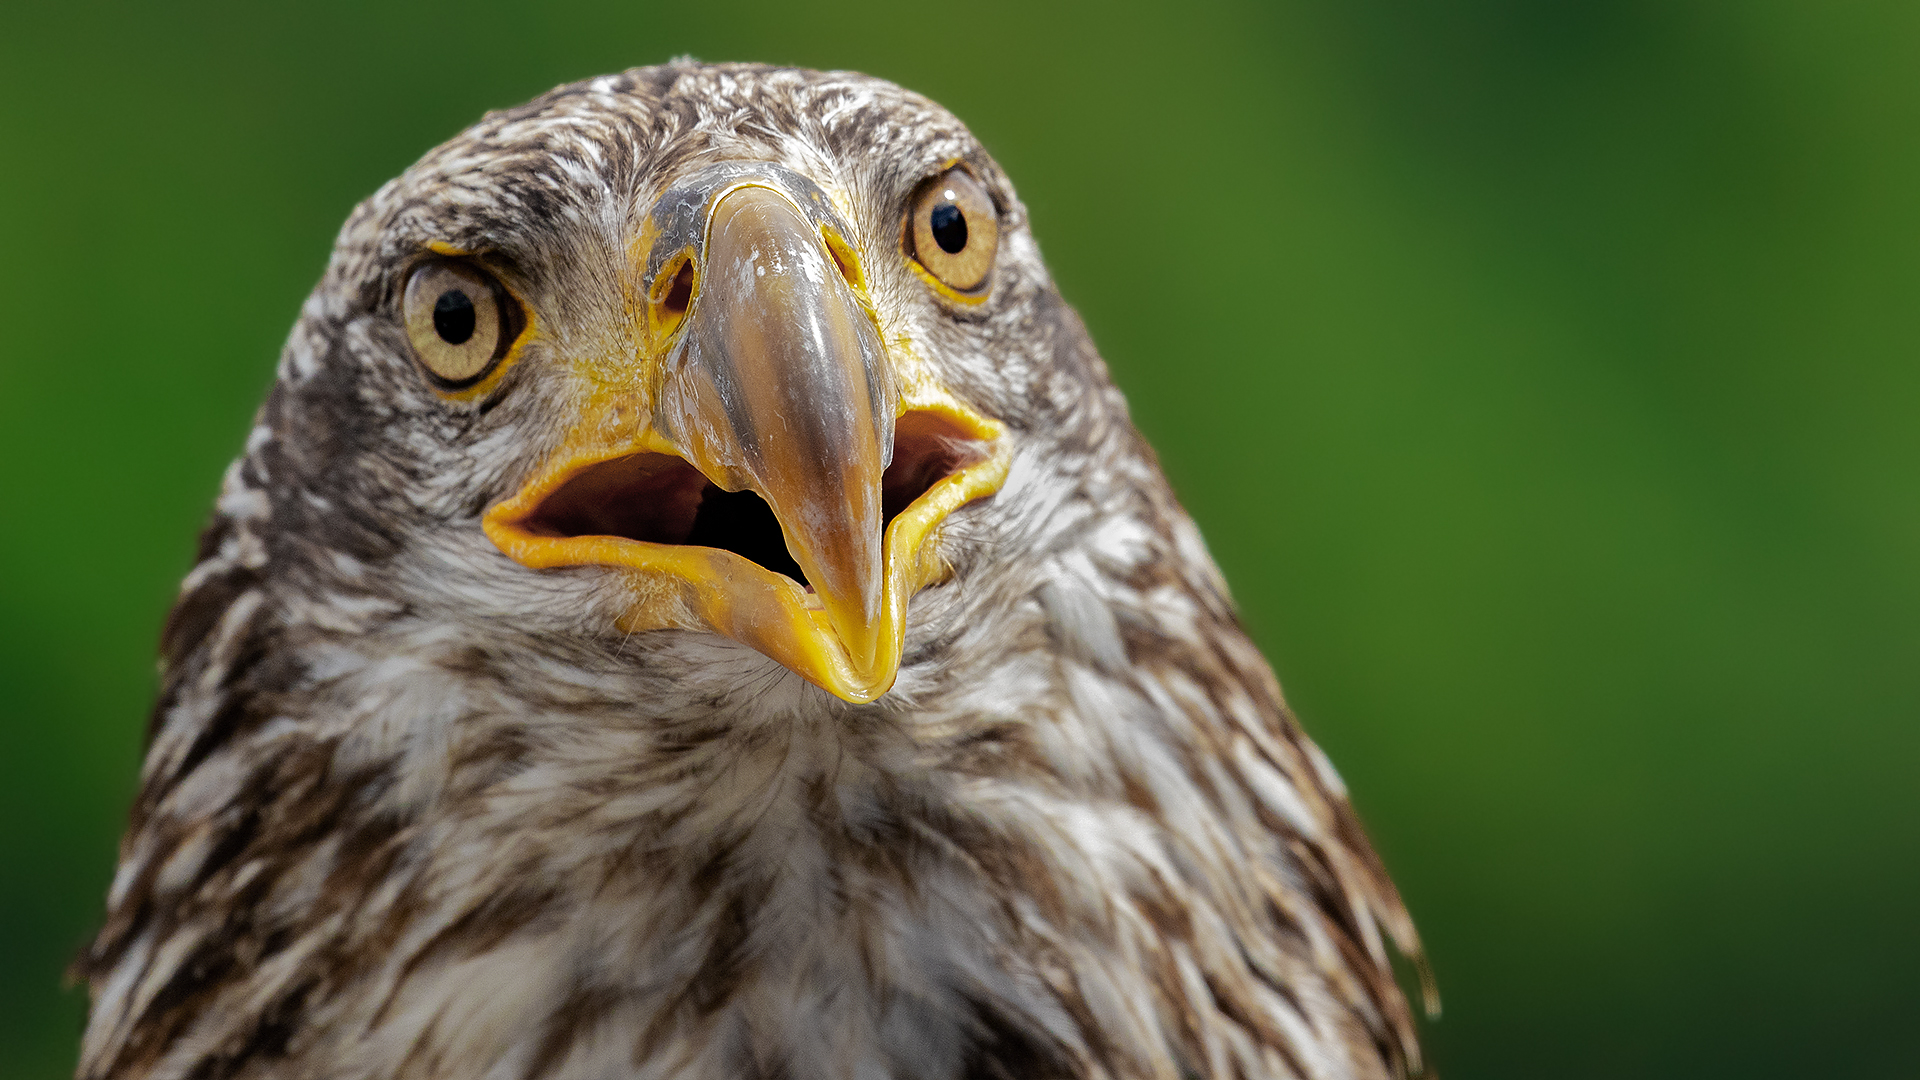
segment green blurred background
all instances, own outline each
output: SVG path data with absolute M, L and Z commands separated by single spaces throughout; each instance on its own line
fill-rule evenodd
M 10 5 L 0 24 L 0 463 L 0 1077 L 54 1078 L 70 1071 L 84 1004 L 59 973 L 96 921 L 138 761 L 157 629 L 225 464 L 239 447 L 284 335 L 351 205 L 465 123 L 561 82 L 683 54 L 863 69 L 930 94 L 966 120 L 1016 179 L 1062 289 L 1085 317 L 1304 718 L 1342 769 L 1425 934 L 1448 1006 L 1428 1044 L 1448 1077 L 1914 1076 L 1920 808 L 1920 4 L 1303 0 L 1270 5 L 1044 7 L 1038 4 L 469 3 L 293 6 Z

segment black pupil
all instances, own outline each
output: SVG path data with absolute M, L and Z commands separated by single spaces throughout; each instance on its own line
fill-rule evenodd
M 433 315 L 434 326 L 440 337 L 446 342 L 453 345 L 463 344 L 471 338 L 477 326 L 477 313 L 471 300 L 463 291 L 452 289 L 441 294 L 435 305 Z
M 968 228 L 964 215 L 958 206 L 950 202 L 942 202 L 933 208 L 930 215 L 930 226 L 933 237 L 940 248 L 948 254 L 958 254 L 967 246 Z

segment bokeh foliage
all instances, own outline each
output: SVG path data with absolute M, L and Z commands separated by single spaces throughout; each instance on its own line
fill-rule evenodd
M 864 69 L 928 93 L 968 120 L 1018 183 L 1063 290 L 1081 309 L 1308 725 L 1341 766 L 1427 937 L 1448 1007 L 1428 1039 L 1451 1077 L 1882 1077 L 1912 1069 L 1920 834 L 1920 319 L 1920 5 L 1758 0 L 1298 0 L 1262 5 L 811 4 L 466 3 L 433 5 L 14 5 L 0 30 L 0 460 L 6 465 L 0 611 L 0 1076 L 49 1079 L 70 1071 L 83 1003 L 58 977 L 96 920 L 137 767 L 156 631 L 225 463 L 238 449 L 287 329 L 350 205 L 466 122 L 564 81 L 682 54 Z

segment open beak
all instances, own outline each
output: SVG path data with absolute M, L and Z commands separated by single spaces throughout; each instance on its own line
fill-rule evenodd
M 945 394 L 906 349 L 890 352 L 882 342 L 856 257 L 814 199 L 802 204 L 779 179 L 735 179 L 694 191 L 675 219 L 658 211 L 642 239 L 650 241 L 645 347 L 631 364 L 576 365 L 590 388 L 568 437 L 530 484 L 483 515 L 483 530 L 503 552 L 529 568 L 599 565 L 629 570 L 632 600 L 619 625 L 625 632 L 671 627 L 712 630 L 747 644 L 846 700 L 865 703 L 887 691 L 897 676 L 910 596 L 948 572 L 933 553 L 937 526 L 954 508 L 999 489 L 1009 461 L 1001 426 Z

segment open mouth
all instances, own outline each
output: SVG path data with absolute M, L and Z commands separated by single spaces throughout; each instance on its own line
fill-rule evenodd
M 669 453 L 637 452 L 585 466 L 550 493 L 521 524 L 532 535 L 562 539 L 589 536 L 611 536 L 659 545 L 708 547 L 732 552 L 774 573 L 788 577 L 811 593 L 813 588 L 788 549 L 779 521 L 766 501 L 753 491 L 725 492 L 686 461 Z M 915 410 L 897 418 L 892 458 L 881 479 L 883 529 L 941 480 L 986 459 L 989 448 L 945 417 Z

